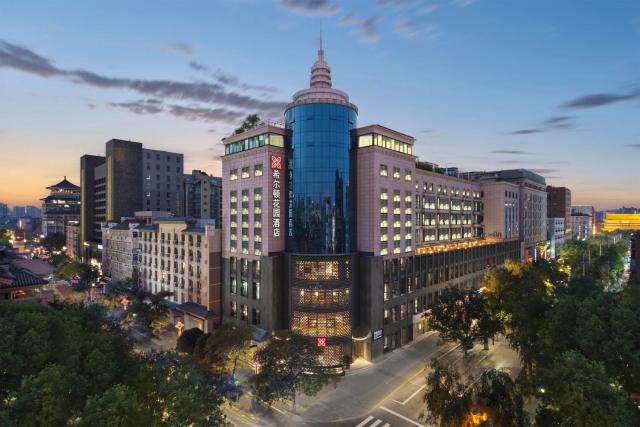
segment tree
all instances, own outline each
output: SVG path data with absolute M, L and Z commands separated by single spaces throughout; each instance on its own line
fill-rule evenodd
M 41 244 L 47 252 L 51 252 L 62 251 L 62 249 L 65 245 L 66 241 L 65 237 L 63 233 L 54 233 L 48 235 L 41 240 Z
M 125 385 L 117 384 L 106 390 L 103 394 L 95 396 L 91 396 L 87 401 L 78 424 L 82 427 L 132 427 L 149 425 L 153 425 L 154 418 L 150 412 L 146 410 L 144 402 L 142 402 L 135 390 Z
M 429 414 L 429 418 L 441 426 L 446 427 L 456 427 L 468 425 L 467 418 L 472 408 L 472 394 L 468 388 L 461 379 L 460 375 L 455 368 L 443 366 L 436 359 L 432 359 L 430 366 L 431 370 L 426 379 L 427 387 L 427 391 L 424 397 Z
M 203 359 L 207 361 L 216 372 L 223 373 L 229 373 L 234 380 L 238 361 L 243 358 L 246 362 L 250 360 L 249 355 L 253 353 L 249 348 L 248 344 L 251 338 L 252 329 L 245 325 L 237 325 L 223 324 L 213 331 L 213 333 L 208 337 L 203 349 Z
M 260 371 L 251 380 L 257 395 L 260 399 L 269 404 L 275 401 L 293 401 L 294 412 L 296 403 L 296 393 L 302 393 L 309 396 L 314 395 L 331 380 L 337 381 L 339 378 L 324 367 L 319 365 L 319 357 L 323 351 L 307 338 L 294 334 L 283 338 L 274 338 L 263 348 L 257 352 L 256 359 L 260 366 Z
M 254 127 L 255 126 L 260 122 L 260 118 L 258 114 L 249 114 L 244 120 L 240 127 L 235 130 L 234 134 L 239 134 Z
M 146 377 L 143 381 L 146 385 L 148 396 L 146 401 L 156 421 L 154 425 L 163 427 L 182 426 L 225 426 L 225 417 L 221 409 L 222 399 L 217 390 L 219 382 L 214 376 L 200 369 L 196 366 L 171 353 L 158 353 L 149 355 L 145 360 L 150 368 L 146 373 Z
M 487 348 L 489 339 L 493 338 L 502 329 L 501 322 L 496 318 L 492 317 L 486 309 L 483 295 L 477 291 L 471 290 L 462 290 L 455 288 L 444 289 L 431 311 L 431 315 L 429 319 L 429 327 L 439 332 L 441 342 L 458 342 L 466 355 L 476 342 L 483 342 Z
M 494 369 L 490 369 L 481 375 L 478 382 L 474 384 L 472 394 L 473 404 L 485 411 L 489 414 L 489 425 L 523 427 L 529 425 L 528 416 L 524 410 L 524 400 L 521 392 L 511 377 L 505 372 Z
M 486 292 L 487 308 L 493 317 L 499 320 L 505 326 L 507 339 L 512 347 L 518 351 L 523 362 L 526 373 L 531 374 L 538 352 L 538 332 L 543 322 L 544 315 L 553 305 L 555 294 L 555 288 L 566 280 L 566 276 L 544 260 L 529 264 L 522 264 L 518 262 L 507 260 L 504 267 L 491 267 L 485 276 L 483 285 Z
M 162 291 L 155 294 L 141 289 L 135 294 L 134 301 L 127 310 L 129 319 L 133 318 L 137 324 L 144 327 L 152 330 L 155 334 L 168 326 L 170 313 L 165 301 L 167 297 L 174 294 L 169 291 Z
M 543 403 L 541 417 L 547 418 L 551 416 L 560 421 L 560 425 L 568 425 L 581 427 L 602 426 L 606 425 L 625 426 L 637 425 L 630 403 L 621 391 L 621 386 L 608 377 L 602 363 L 591 361 L 579 353 L 571 351 L 561 354 L 550 368 L 544 370 L 542 374 L 544 384 L 539 395 Z
M 83 426 L 150 426 L 155 427 L 184 426 L 216 426 L 224 424 L 224 417 L 220 409 L 221 398 L 217 390 L 218 379 L 173 354 L 154 354 L 147 357 L 134 353 L 128 341 L 102 317 L 104 312 L 99 308 L 55 304 L 50 306 L 23 304 L 1 304 L 0 309 L 0 367 L 0 402 L 0 425 L 8 427 L 35 427 L 76 425 Z
M 183 332 L 177 340 L 176 347 L 176 351 L 186 353 L 193 354 L 196 344 L 198 340 L 204 333 L 201 329 L 197 328 L 192 328 Z

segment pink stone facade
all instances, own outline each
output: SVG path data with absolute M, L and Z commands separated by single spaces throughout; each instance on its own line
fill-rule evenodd
M 358 149 L 357 154 L 357 247 L 358 251 L 369 252 L 375 255 L 381 255 L 381 211 L 381 195 L 386 189 L 387 199 L 387 239 L 388 254 L 393 256 L 394 248 L 394 192 L 398 191 L 400 195 L 400 251 L 398 255 L 407 254 L 407 248 L 412 239 L 407 240 L 406 235 L 413 236 L 413 230 L 412 211 L 407 211 L 406 197 L 408 192 L 413 200 L 413 176 L 415 172 L 415 157 L 376 146 L 371 146 Z M 393 178 L 394 167 L 399 171 L 399 178 Z M 386 176 L 381 175 L 381 166 L 386 167 Z M 407 170 L 410 176 L 405 179 Z M 409 202 L 409 210 L 412 202 Z
M 260 256 L 267 256 L 271 253 L 283 251 L 285 247 L 286 225 L 286 176 L 284 148 L 267 145 L 258 148 L 227 155 L 223 158 L 223 186 L 222 219 L 223 241 L 223 257 L 240 256 L 250 259 L 260 259 Z M 260 239 L 262 246 L 259 256 L 254 249 L 255 235 L 256 194 L 253 190 L 257 188 L 261 188 L 262 194 L 261 215 L 262 215 Z M 242 190 L 248 190 L 248 247 L 247 252 L 243 254 L 242 243 Z M 230 231 L 232 227 L 231 220 L 231 192 L 235 192 L 237 199 L 237 243 L 233 252 L 231 245 Z M 274 214 L 279 206 L 280 222 L 278 232 L 274 219 Z M 248 168 L 249 176 L 242 178 L 242 168 Z M 256 176 L 256 166 L 261 166 L 263 174 Z M 275 163 L 280 162 L 280 169 L 272 168 L 272 158 Z M 232 170 L 236 171 L 237 179 L 231 179 Z M 279 194 L 279 203 L 274 204 L 274 197 Z

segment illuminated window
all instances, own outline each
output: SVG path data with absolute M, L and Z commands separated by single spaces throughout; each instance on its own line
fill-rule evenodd
M 387 166 L 383 164 L 380 164 L 379 173 L 380 176 L 384 176 L 385 177 L 388 175 Z
M 339 261 L 296 261 L 296 278 L 306 280 L 339 280 Z
M 400 179 L 400 168 L 394 167 L 393 170 L 393 178 L 396 179 Z
M 412 174 L 411 170 L 405 170 L 405 174 L 404 177 L 405 181 L 412 181 Z
M 231 169 L 230 172 L 229 179 L 232 180 L 238 180 L 237 169 Z
M 371 135 L 360 135 L 358 139 L 358 147 L 360 148 L 369 146 L 373 145 L 373 136 Z
M 258 164 L 254 166 L 254 176 L 257 177 L 262 176 L 263 174 L 263 166 L 262 164 Z
M 241 178 L 249 178 L 250 176 L 249 167 L 243 167 L 241 171 Z

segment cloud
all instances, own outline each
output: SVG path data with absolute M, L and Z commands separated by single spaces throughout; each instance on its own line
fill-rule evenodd
M 329 0 L 279 0 L 279 4 L 283 7 L 295 12 L 301 13 L 307 15 L 332 15 L 338 12 L 338 7 L 330 2 Z
M 633 149 L 637 149 L 640 150 L 640 144 L 628 144 L 625 146 Z
M 155 99 L 144 99 L 131 101 L 115 103 L 108 103 L 109 106 L 116 108 L 124 109 L 136 114 L 152 115 L 162 113 L 166 113 L 175 117 L 191 121 L 235 123 L 243 117 L 244 113 L 223 108 L 215 108 L 213 109 L 196 106 L 185 106 L 174 104 L 165 105 L 161 100 Z
M 141 100 L 124 102 L 116 103 L 109 103 L 110 107 L 125 109 L 136 114 L 156 114 L 165 111 L 161 101 L 156 99 L 148 99 L 146 100 Z
M 540 126 L 535 128 L 522 129 L 510 132 L 508 134 L 515 135 L 523 135 L 540 133 L 549 131 L 554 130 L 563 130 L 575 128 L 575 123 L 573 123 L 573 116 L 552 116 L 542 122 Z
M 378 28 L 379 16 L 371 16 L 367 18 L 358 18 L 353 13 L 349 13 L 338 19 L 338 24 L 349 27 L 353 27 L 360 39 L 365 42 L 371 43 L 379 40 L 379 32 Z
M 427 36 L 424 38 L 432 39 L 437 37 L 442 34 L 438 31 L 436 26 L 432 25 L 420 26 L 413 21 L 405 17 L 400 17 L 396 22 L 394 27 L 397 33 L 403 37 L 409 39 L 413 39 L 418 38 L 422 36 Z
M 186 43 L 180 42 L 169 42 L 171 43 L 166 43 L 161 46 L 164 50 L 180 54 L 180 55 L 189 56 L 193 55 L 194 51 L 195 51 L 194 47 Z
M 211 78 L 224 85 L 238 87 L 244 90 L 252 90 L 273 93 L 278 92 L 278 88 L 272 86 L 248 84 L 240 81 L 241 80 L 237 77 L 220 69 L 214 70 L 204 64 L 193 60 L 189 62 L 189 67 L 196 71 L 201 72 Z
M 548 169 L 542 168 L 540 169 L 529 169 L 532 171 L 539 174 L 547 174 L 557 172 L 559 171 L 554 169 Z
M 520 161 L 516 160 L 503 160 L 498 163 L 507 164 L 514 164 L 521 163 Z
M 0 67 L 11 68 L 38 75 L 42 77 L 52 77 L 62 74 L 61 70 L 57 69 L 48 59 L 38 55 L 26 48 L 0 40 Z
M 466 7 L 471 6 L 474 2 L 475 4 L 475 0 L 453 0 L 452 3 L 460 7 Z
M 216 133 L 216 129 L 212 128 L 210 130 L 209 128 L 207 132 L 210 133 Z
M 501 154 L 520 155 L 530 155 L 531 153 L 525 151 L 519 150 L 494 150 L 490 152 L 493 154 Z
M 171 115 L 193 121 L 200 121 L 211 122 L 222 121 L 232 123 L 234 123 L 246 115 L 243 113 L 222 108 L 211 109 L 199 107 L 188 107 L 177 105 L 170 105 L 168 111 Z
M 88 103 L 87 102 L 86 107 L 92 110 L 96 108 L 96 105 L 93 103 Z
M 539 129 L 519 129 L 521 130 L 517 130 L 510 132 L 510 134 L 515 135 L 521 135 L 534 134 L 543 132 L 543 130 Z
M 152 80 L 108 77 L 84 69 L 68 70 L 55 67 L 50 60 L 39 55 L 26 48 L 0 40 L 0 67 L 37 75 L 47 78 L 52 78 L 56 77 L 68 79 L 75 84 L 84 85 L 105 89 L 127 89 L 148 96 L 200 102 L 270 114 L 281 111 L 287 103 L 259 99 L 227 90 L 219 84 L 200 82 L 184 82 L 169 80 Z
M 570 109 L 576 109 L 593 108 L 621 102 L 634 100 L 636 99 L 640 99 L 640 89 L 636 89 L 626 93 L 618 94 L 607 93 L 591 94 L 579 97 L 565 103 L 561 105 L 561 108 Z
M 244 113 L 223 108 L 215 108 L 213 109 L 196 106 L 184 106 L 175 104 L 165 105 L 160 100 L 154 99 L 149 99 L 145 100 L 141 100 L 117 103 L 109 103 L 111 107 L 126 109 L 135 114 L 151 114 L 166 113 L 176 117 L 191 121 L 215 122 L 222 121 L 222 122 L 235 123 L 244 116 Z
M 432 129 L 422 129 L 424 130 L 420 130 L 419 133 L 431 133 L 435 131 Z

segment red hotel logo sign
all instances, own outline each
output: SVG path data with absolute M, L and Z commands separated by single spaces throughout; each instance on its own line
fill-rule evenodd
M 327 338 L 325 337 L 317 337 L 316 340 L 316 346 L 319 348 L 325 348 L 327 344 Z
M 280 156 L 272 155 L 271 158 L 271 168 L 274 169 L 281 170 L 282 168 L 282 157 Z

